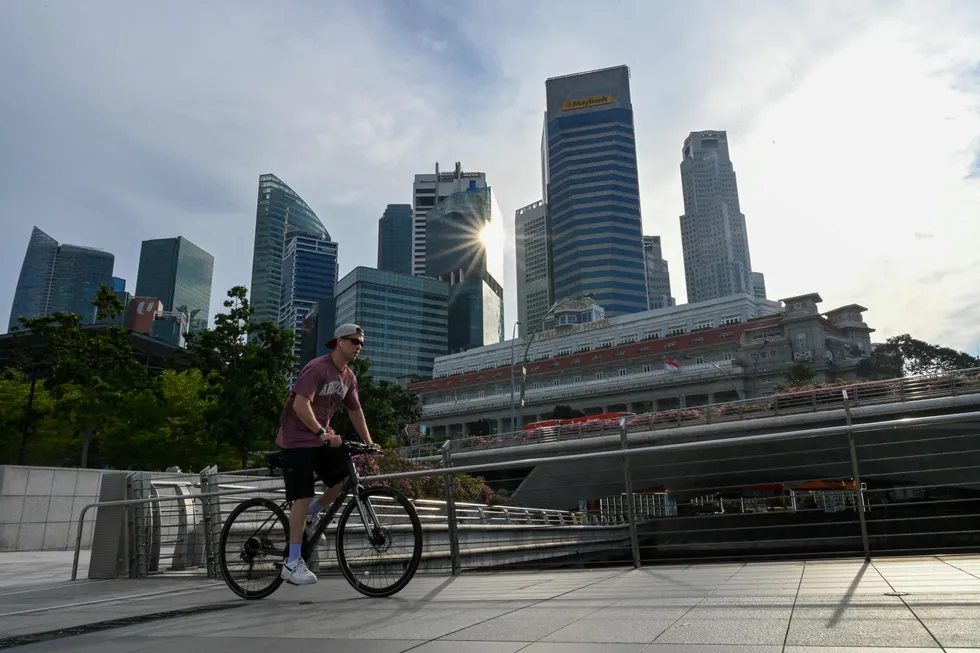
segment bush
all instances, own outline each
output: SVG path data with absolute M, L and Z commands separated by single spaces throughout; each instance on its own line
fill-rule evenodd
M 381 456 L 358 456 L 353 459 L 359 475 L 369 476 L 393 474 L 417 471 L 432 470 L 434 475 L 407 478 L 388 481 L 371 482 L 369 486 L 388 486 L 399 490 L 412 499 L 445 500 L 445 478 L 440 468 L 432 467 L 416 461 L 408 460 L 392 455 Z M 498 495 L 488 486 L 483 478 L 466 474 L 454 474 L 454 497 L 456 501 L 488 504 L 501 502 L 505 499 Z

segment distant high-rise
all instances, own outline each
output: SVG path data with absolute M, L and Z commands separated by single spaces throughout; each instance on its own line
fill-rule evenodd
M 648 291 L 648 301 L 649 309 L 652 310 L 670 307 L 675 305 L 675 300 L 671 293 L 669 270 L 667 261 L 662 257 L 662 248 L 660 236 L 648 236 L 644 235 L 643 241 Z
M 330 236 L 323 224 L 313 211 L 296 192 L 274 175 L 266 174 L 259 177 L 258 197 L 253 252 L 251 283 L 249 290 L 250 305 L 254 310 L 253 320 L 258 323 L 266 322 L 279 323 L 281 295 L 282 267 L 287 230 L 313 235 L 330 241 Z
M 301 360 L 303 356 L 304 319 L 321 301 L 333 298 L 339 273 L 338 244 L 323 236 L 296 232 L 288 232 L 282 267 L 282 277 L 279 321 L 279 328 L 295 330 L 294 354 Z
M 121 292 L 125 291 L 126 287 L 126 280 L 122 278 L 113 276 L 111 282 L 112 280 L 111 290 L 114 292 Z
M 377 269 L 404 274 L 412 274 L 412 262 L 413 254 L 412 245 L 413 223 L 413 213 L 412 206 L 407 204 L 389 204 L 386 208 L 383 215 L 379 220 L 378 229 L 378 244 Z
M 157 298 L 163 303 L 164 311 L 185 313 L 189 320 L 189 332 L 199 332 L 205 330 L 209 322 L 214 260 L 213 256 L 184 237 L 180 237 L 146 240 L 142 242 L 135 292 L 135 296 Z
M 547 207 L 542 200 L 516 210 L 515 216 L 515 231 L 518 313 L 520 337 L 525 337 L 535 330 L 547 313 L 552 303 L 550 265 L 548 253 Z
M 8 330 L 20 326 L 19 317 L 31 318 L 47 316 L 58 312 L 78 314 L 84 324 L 95 323 L 95 308 L 92 304 L 101 286 L 112 287 L 114 256 L 110 253 L 94 248 L 71 245 L 60 245 L 57 241 L 35 226 L 32 231 L 13 298 Z
M 740 210 L 736 177 L 730 157 L 726 131 L 693 132 L 685 139 L 682 151 L 681 176 L 685 212 L 680 221 L 688 303 L 694 303 L 742 293 L 758 295 L 751 277 L 752 273 L 745 217 Z
M 454 192 L 434 206 L 428 214 L 426 227 L 428 244 L 425 275 L 449 283 L 448 334 L 448 353 L 454 353 L 503 341 L 503 289 L 500 281 L 503 277 L 503 226 L 490 187 Z
M 446 354 L 448 329 L 447 308 L 450 289 L 447 283 L 428 278 L 377 270 L 365 267 L 357 267 L 338 282 L 336 293 L 336 324 L 355 323 L 365 329 L 366 345 L 361 355 L 371 360 L 370 373 L 378 380 L 384 379 L 393 382 L 400 376 L 410 375 L 431 378 L 435 358 Z
M 456 162 L 453 172 L 440 172 L 438 163 L 435 164 L 435 174 L 416 174 L 413 186 L 413 208 L 414 212 L 412 241 L 413 253 L 413 275 L 426 275 L 426 215 L 439 202 L 447 198 L 451 193 L 471 189 L 485 189 L 487 185 L 485 172 L 463 172 L 461 162 Z
M 548 211 L 553 299 L 558 302 L 581 297 L 591 292 L 610 317 L 647 310 L 647 293 L 642 242 L 642 228 L 633 115 L 628 67 L 620 66 L 612 68 L 548 79 L 546 83 L 546 110 L 542 144 L 542 163 L 544 198 Z
M 759 272 L 752 272 L 750 278 L 752 293 L 757 299 L 767 299 L 766 285 L 763 273 Z

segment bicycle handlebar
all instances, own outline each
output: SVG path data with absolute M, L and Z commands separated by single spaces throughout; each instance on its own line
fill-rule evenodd
M 351 455 L 375 454 L 380 452 L 380 448 L 376 445 L 369 445 L 359 440 L 344 440 L 340 448 L 345 448 Z

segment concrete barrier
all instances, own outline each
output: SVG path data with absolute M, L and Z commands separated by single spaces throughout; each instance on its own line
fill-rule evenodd
M 74 547 L 78 516 L 84 505 L 97 501 L 101 484 L 102 470 L 4 465 L 0 467 L 0 551 L 30 551 L 69 550 Z M 94 521 L 90 521 L 83 530 L 83 546 L 88 549 L 91 545 Z

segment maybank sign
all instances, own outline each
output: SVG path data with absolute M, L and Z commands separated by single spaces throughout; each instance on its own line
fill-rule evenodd
M 562 110 L 565 111 L 575 110 L 613 103 L 613 97 L 610 95 L 600 95 L 587 98 L 567 101 L 563 102 L 562 106 Z

